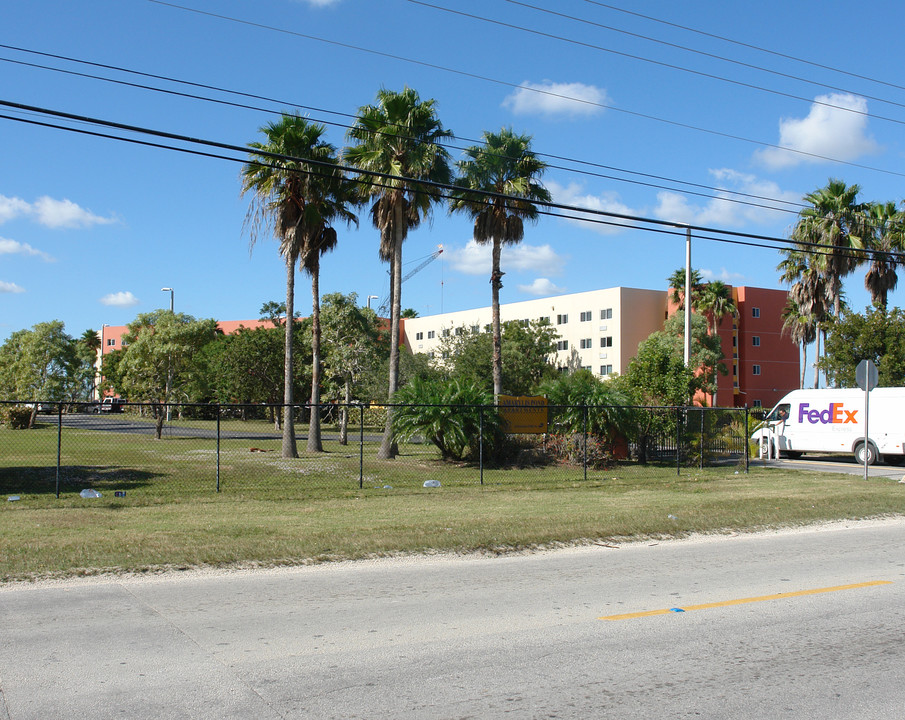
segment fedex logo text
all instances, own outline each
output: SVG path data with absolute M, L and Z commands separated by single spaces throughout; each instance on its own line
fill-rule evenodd
M 857 410 L 850 411 L 843 408 L 843 403 L 831 403 L 828 408 L 823 410 L 809 409 L 809 403 L 800 403 L 799 408 L 799 423 L 804 423 L 806 419 L 810 424 L 834 424 L 853 423 L 857 424 Z

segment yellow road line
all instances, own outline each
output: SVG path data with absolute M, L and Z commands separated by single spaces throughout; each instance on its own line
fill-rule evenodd
M 599 620 L 624 620 L 666 614 L 679 611 L 685 612 L 720 607 L 796 597 L 883 585 L 892 584 L 892 581 L 869 581 L 869 582 L 806 590 L 780 593 L 769 595 L 708 603 L 680 607 L 614 615 L 600 617 Z

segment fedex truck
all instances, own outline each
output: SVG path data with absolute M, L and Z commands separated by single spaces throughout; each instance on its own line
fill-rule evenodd
M 859 464 L 864 462 L 866 452 L 868 464 L 872 464 L 882 457 L 887 464 L 900 465 L 905 457 L 905 388 L 876 388 L 869 393 L 868 441 L 865 447 L 864 391 L 859 389 L 807 389 L 794 391 L 786 395 L 768 414 L 762 427 L 751 437 L 761 445 L 762 455 L 796 457 L 808 452 L 853 453 Z

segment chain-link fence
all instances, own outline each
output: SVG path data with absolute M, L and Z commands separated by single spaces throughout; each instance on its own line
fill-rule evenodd
M 307 494 L 353 494 L 360 489 L 416 488 L 433 479 L 443 485 L 488 484 L 542 486 L 545 482 L 594 478 L 619 465 L 641 463 L 674 466 L 676 471 L 730 463 L 748 471 L 751 414 L 744 408 L 549 406 L 543 434 L 510 435 L 495 406 L 414 406 L 320 405 L 321 447 L 310 445 L 311 405 L 292 406 L 296 458 L 285 438 L 284 407 L 277 405 L 173 405 L 109 402 L 101 403 L 0 403 L 0 488 L 9 495 L 54 494 L 58 497 L 92 490 L 111 496 L 139 495 L 152 502 L 213 493 L 248 493 L 298 497 Z M 388 411 L 399 421 L 395 445 L 381 448 Z

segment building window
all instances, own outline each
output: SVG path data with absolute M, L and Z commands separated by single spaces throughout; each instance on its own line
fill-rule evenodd
M 560 314 L 558 315 L 557 316 L 557 325 L 565 324 L 568 323 L 568 315 L 566 314 Z
M 600 375 L 608 375 L 612 374 L 613 370 L 613 366 L 610 364 L 605 365 L 600 365 Z
M 450 335 L 450 330 L 447 328 L 442 330 L 442 337 L 449 337 Z
M 607 309 L 602 309 L 600 312 L 600 319 L 603 320 L 612 319 L 612 307 Z
M 613 343 L 613 339 L 612 336 L 600 337 L 600 347 L 612 347 Z
M 429 338 L 427 339 L 431 339 L 435 338 L 435 331 L 431 330 L 433 331 L 428 331 L 427 337 Z
M 115 346 L 115 338 L 108 338 L 107 341 L 107 345 L 110 346 Z
M 488 324 L 484 326 L 484 330 L 487 334 L 488 333 L 492 332 L 492 324 Z
M 762 407 L 762 401 L 758 399 L 754 399 L 756 400 L 753 400 L 753 407 L 759 408 Z
M 423 338 L 423 332 L 417 332 L 415 338 L 417 340 L 422 340 Z
M 580 315 L 580 321 L 582 322 L 591 321 L 592 319 L 592 313 L 591 311 L 587 311 L 585 312 L 581 312 Z
M 550 321 L 550 317 L 548 316 L 543 316 L 539 318 L 539 322 L 549 325 Z
M 753 365 L 752 368 L 752 374 L 755 376 L 759 376 L 761 373 L 761 366 L 759 365 Z
M 593 347 L 592 338 L 588 338 L 586 339 L 580 339 L 580 349 L 588 349 Z
M 755 318 L 760 318 L 760 309 L 757 307 L 753 307 L 752 310 L 752 317 Z
M 568 350 L 568 341 L 566 340 L 560 340 L 562 341 L 557 341 L 557 350 L 559 351 L 563 351 Z
M 752 343 L 754 347 L 759 347 L 761 343 L 761 340 L 759 336 L 752 336 Z

